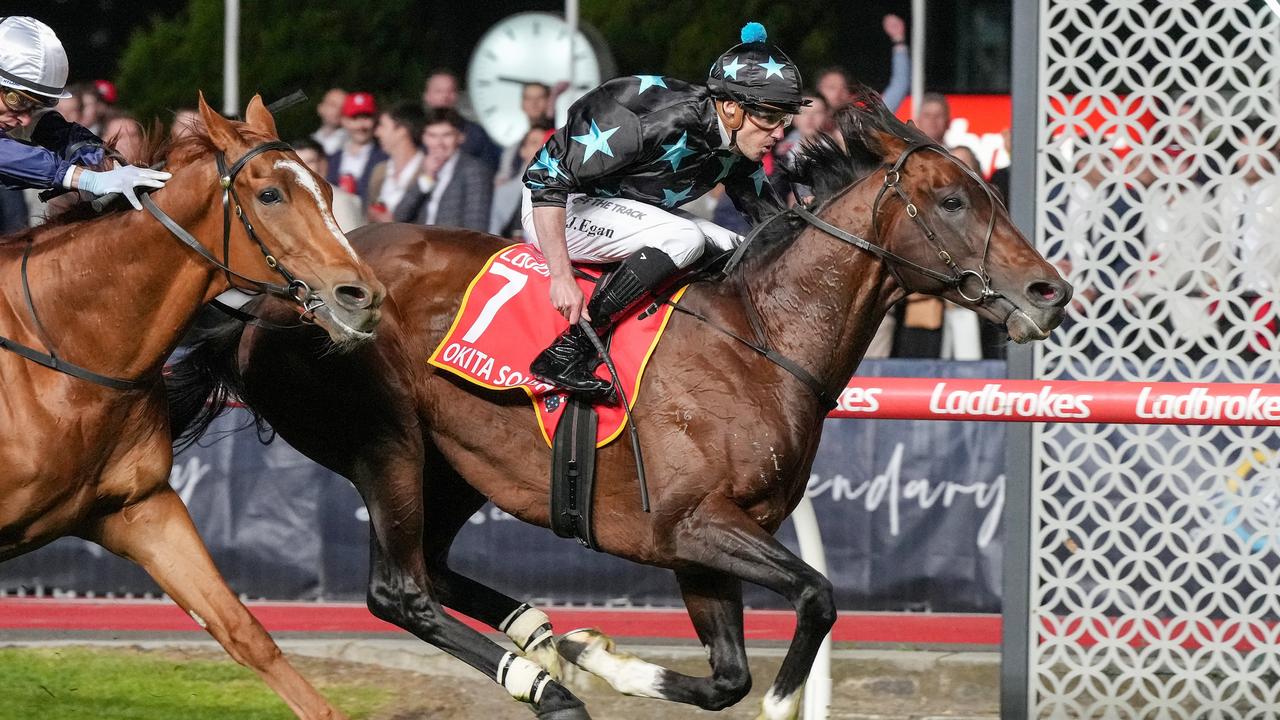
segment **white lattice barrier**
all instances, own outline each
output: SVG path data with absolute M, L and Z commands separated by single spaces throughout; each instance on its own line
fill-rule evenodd
M 1280 277 L 1280 183 L 1277 179 L 1277 148 L 1280 144 L 1280 21 L 1263 0 L 1040 0 L 1037 192 L 1037 245 L 1066 270 L 1078 297 L 1067 324 L 1037 350 L 1037 375 L 1044 379 L 1265 383 L 1280 378 L 1280 346 L 1275 327 Z M 1032 716 L 1070 718 L 1259 718 L 1280 716 L 1280 437 L 1274 427 L 1116 425 L 1052 423 L 1036 426 L 1033 450 L 1030 681 Z

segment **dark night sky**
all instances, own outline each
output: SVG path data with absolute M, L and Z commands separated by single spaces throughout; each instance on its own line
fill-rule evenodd
M 119 55 L 134 28 L 145 27 L 153 17 L 172 17 L 188 5 L 184 0 L 40 0 L 25 10 L 48 22 L 59 34 L 70 55 L 73 80 L 112 77 Z M 928 62 L 926 70 L 931 88 L 954 90 L 1006 90 L 1007 79 L 963 78 L 964 63 L 956 61 L 963 19 L 981 8 L 998 19 L 1007 14 L 1012 0 L 950 0 L 930 3 Z M 443 65 L 465 69 L 470 49 L 488 27 L 497 20 L 512 13 L 529 10 L 557 11 L 563 8 L 562 0 L 488 0 L 482 3 L 459 0 L 444 2 L 429 0 L 423 4 L 441 22 L 457 29 L 447 36 L 451 42 L 434 48 L 437 57 L 424 60 L 431 66 Z M 893 11 L 909 19 L 910 0 L 864 0 L 846 3 L 841 31 L 850 40 L 831 61 L 849 67 L 857 76 L 875 86 L 888 78 L 888 56 L 882 53 L 862 53 L 862 37 L 880 38 L 880 17 Z M 999 28 L 1004 46 L 995 48 L 994 54 L 1007 53 L 1007 30 Z M 652 68 L 618 67 L 619 73 L 650 72 Z

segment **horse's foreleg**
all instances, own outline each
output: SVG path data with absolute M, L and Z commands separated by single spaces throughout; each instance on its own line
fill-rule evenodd
M 712 675 L 708 677 L 692 677 L 647 662 L 629 654 L 616 652 L 611 640 L 595 630 L 584 630 L 567 633 L 558 643 L 561 654 L 569 661 L 609 682 L 615 689 L 625 694 L 656 698 L 694 705 L 709 710 L 721 710 L 738 702 L 749 692 L 751 684 L 744 641 L 741 583 L 737 579 L 716 573 L 677 573 L 685 603 L 703 645 L 708 649 Z
M 169 596 L 218 641 L 237 662 L 254 670 L 288 705 L 297 716 L 305 719 L 346 717 L 326 701 L 288 662 L 274 641 L 225 583 L 197 532 L 184 505 L 176 493 L 166 486 L 145 499 L 105 516 L 90 537 L 110 551 L 140 564 Z
M 759 720 L 792 720 L 799 715 L 801 691 L 822 641 L 834 624 L 836 617 L 833 588 L 828 580 L 793 554 L 735 504 L 725 498 L 711 496 L 673 531 L 676 555 L 682 561 L 739 578 L 777 592 L 791 603 L 797 613 L 797 628 L 776 679 L 765 697 Z

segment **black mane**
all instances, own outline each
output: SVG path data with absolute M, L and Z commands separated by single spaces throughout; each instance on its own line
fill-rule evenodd
M 813 206 L 821 205 L 846 188 L 883 166 L 893 149 L 885 141 L 891 137 L 907 143 L 933 143 L 913 125 L 902 122 L 884 105 L 877 92 L 859 83 L 855 88 L 851 103 L 837 111 L 833 118 L 844 147 L 833 138 L 822 134 L 815 142 L 804 142 L 787 172 L 788 180 L 808 186 L 814 194 Z M 806 223 L 789 210 L 781 210 L 782 217 L 773 216 L 764 220 L 768 224 L 748 254 L 756 255 L 770 248 L 786 247 Z

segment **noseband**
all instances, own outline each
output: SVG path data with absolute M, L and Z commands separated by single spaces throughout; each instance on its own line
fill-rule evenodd
M 872 242 L 848 232 L 822 219 L 799 204 L 792 209 L 796 214 L 811 225 L 838 239 L 878 256 L 886 261 L 903 289 L 910 292 L 910 288 L 898 272 L 899 268 L 905 268 L 926 276 L 956 290 L 960 297 L 971 303 L 980 304 L 1000 296 L 991 286 L 985 267 L 995 223 L 995 205 L 997 201 L 991 190 L 966 167 L 961 166 L 984 190 L 992 203 L 982 256 L 977 269 L 963 269 L 959 267 L 951 253 L 943 247 L 937 235 L 921 215 L 919 209 L 902 186 L 901 181 L 906 160 L 915 152 L 926 149 L 936 152 L 953 163 L 960 164 L 940 146 L 930 143 L 914 143 L 903 152 L 892 166 L 886 166 L 883 183 L 872 205 Z M 890 251 L 881 244 L 878 221 L 882 203 L 891 191 L 902 200 L 908 217 L 916 223 L 941 260 L 952 272 L 947 274 L 919 264 Z M 975 279 L 982 286 L 973 296 L 966 292 L 966 283 L 969 278 Z M 850 191 L 860 183 L 856 183 L 842 193 Z
M 248 290 L 235 282 L 236 278 L 252 286 L 251 292 L 272 294 L 294 301 L 302 307 L 304 318 L 312 315 L 324 302 L 310 287 L 284 267 L 260 239 L 244 211 L 234 188 L 235 178 L 249 161 L 258 155 L 273 150 L 288 151 L 292 149 L 287 143 L 278 140 L 263 143 L 254 147 L 228 168 L 224 153 L 217 151 L 216 160 L 222 194 L 223 216 L 223 260 L 219 259 L 151 200 L 149 193 L 139 193 L 140 203 L 167 229 L 179 240 L 225 273 L 229 284 L 234 288 Z M 37 314 L 28 281 L 27 266 L 33 240 L 28 238 L 21 265 L 21 276 L 25 301 L 36 331 L 47 352 L 40 351 L 0 335 L 0 348 L 14 353 L 30 361 L 71 376 L 113 389 L 125 391 L 151 387 L 154 378 L 123 379 L 103 375 L 66 361 L 59 357 Z M 253 279 L 229 268 L 231 224 L 230 216 L 232 207 L 247 233 L 263 254 L 266 264 L 286 281 L 284 286 Z

